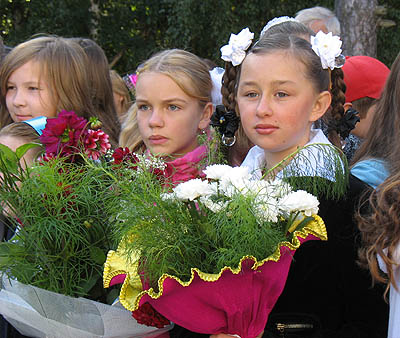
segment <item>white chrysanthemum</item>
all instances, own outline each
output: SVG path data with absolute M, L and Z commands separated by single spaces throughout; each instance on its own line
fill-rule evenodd
M 197 198 L 201 196 L 206 196 L 212 194 L 214 190 L 210 186 L 207 181 L 204 181 L 200 179 L 194 179 L 187 181 L 180 184 L 173 189 L 174 194 L 175 194 L 177 199 L 184 201 L 192 201 Z
M 318 208 L 319 202 L 317 198 L 313 195 L 305 191 L 299 190 L 287 195 L 281 198 L 279 202 L 279 207 L 282 211 L 290 213 L 299 211 L 303 212 L 306 216 L 310 216 L 318 213 Z
M 204 196 L 200 197 L 200 202 L 210 210 L 215 213 L 216 213 L 226 208 L 228 204 L 228 202 L 215 202 L 211 200 L 208 196 Z
M 223 177 L 221 177 L 219 186 L 222 193 L 230 197 L 237 193 L 241 193 L 246 194 L 248 191 L 247 187 L 249 183 L 251 176 L 249 173 L 248 167 L 234 167 L 226 173 Z
M 241 64 L 244 59 L 246 55 L 246 51 L 249 47 L 254 37 L 254 33 L 250 32 L 249 28 L 245 28 L 238 34 L 231 34 L 228 45 L 221 47 L 221 57 L 224 61 L 231 62 L 235 66 Z
M 261 203 L 259 203 L 255 209 L 256 214 L 258 219 L 262 222 L 264 221 L 271 222 L 277 222 L 280 211 L 277 205 L 277 201 L 274 199 L 268 199 L 270 200 L 265 200 Z
M 227 165 L 220 164 L 217 164 L 213 165 L 207 166 L 205 170 L 203 171 L 206 176 L 208 179 L 212 179 L 219 180 L 224 176 L 232 169 L 233 169 L 231 166 Z
M 311 36 L 311 42 L 312 48 L 316 54 L 320 57 L 322 66 L 325 70 L 329 68 L 332 70 L 336 67 L 336 63 L 335 59 L 341 54 L 342 50 L 341 48 L 342 42 L 338 36 L 333 36 L 331 32 L 326 34 L 320 30 L 315 36 Z

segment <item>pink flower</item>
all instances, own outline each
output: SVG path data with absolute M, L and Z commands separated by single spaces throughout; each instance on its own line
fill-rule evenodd
M 88 156 L 94 160 L 99 160 L 100 156 L 105 154 L 111 147 L 109 140 L 109 136 L 100 129 L 96 130 L 89 129 L 85 135 L 84 144 L 84 148 L 85 152 Z
M 56 154 L 59 156 L 66 156 L 74 154 L 78 152 L 78 146 L 81 139 L 86 133 L 87 120 L 81 117 L 79 117 L 72 111 L 68 112 L 64 110 L 60 112 L 57 118 L 51 118 L 47 119 L 46 127 L 44 128 L 43 133 L 40 137 L 41 143 L 45 146 L 46 154 Z

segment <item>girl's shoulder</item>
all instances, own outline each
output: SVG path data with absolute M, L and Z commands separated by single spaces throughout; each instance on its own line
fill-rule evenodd
M 370 186 L 375 189 L 379 185 L 388 177 L 389 173 L 385 161 L 375 158 L 363 160 L 354 164 L 351 169 L 351 173 L 356 177 Z

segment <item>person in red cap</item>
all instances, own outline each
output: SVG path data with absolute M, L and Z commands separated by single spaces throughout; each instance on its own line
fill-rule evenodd
M 344 75 L 344 81 L 346 85 L 346 93 L 345 91 L 346 101 L 344 108 L 347 111 L 350 107 L 359 113 L 360 122 L 357 123 L 351 133 L 361 139 L 365 138 L 374 114 L 375 105 L 380 97 L 384 87 L 387 78 L 390 72 L 389 68 L 379 60 L 368 56 L 351 56 L 346 58 L 346 62 L 342 68 Z

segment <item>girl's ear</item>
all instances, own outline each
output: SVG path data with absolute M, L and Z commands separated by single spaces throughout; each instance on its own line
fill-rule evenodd
M 213 105 L 210 101 L 209 103 L 207 103 L 203 110 L 201 119 L 199 122 L 198 129 L 202 130 L 208 127 L 209 123 L 210 123 L 210 119 L 213 112 Z
M 346 102 L 343 106 L 344 108 L 345 113 L 349 108 L 352 108 L 352 103 L 351 102 Z
M 324 91 L 320 93 L 319 93 L 315 102 L 314 105 L 313 109 L 310 116 L 310 122 L 313 122 L 317 120 L 324 115 L 326 111 L 327 111 L 331 104 L 331 99 L 332 101 L 331 95 L 329 91 Z

